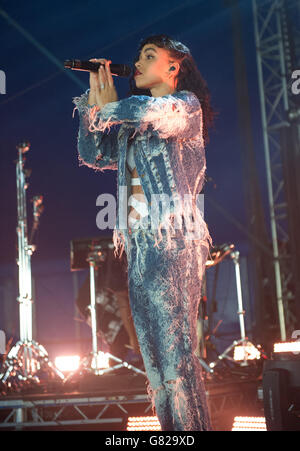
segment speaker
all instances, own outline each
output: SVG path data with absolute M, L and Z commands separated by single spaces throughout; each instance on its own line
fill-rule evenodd
M 300 430 L 300 420 L 294 413 L 295 408 L 299 402 L 299 387 L 295 386 L 294 379 L 298 379 L 299 369 L 299 362 L 297 362 L 297 368 L 290 365 L 285 365 L 289 362 L 274 362 L 270 361 L 264 366 L 263 377 L 263 399 L 267 430 L 270 431 L 293 431 Z M 295 370 L 297 371 L 296 375 L 293 374 Z

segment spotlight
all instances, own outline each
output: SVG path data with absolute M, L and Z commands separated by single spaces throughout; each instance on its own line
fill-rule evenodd
M 300 341 L 295 341 L 293 342 L 287 342 L 275 343 L 273 349 L 274 353 L 292 353 L 296 354 L 300 353 Z
M 146 417 L 129 417 L 128 420 L 127 427 L 126 431 L 161 431 L 161 427 L 157 417 L 155 416 L 148 416 Z
M 243 345 L 235 346 L 234 351 L 234 357 L 233 357 L 235 361 L 239 361 L 256 360 L 261 358 L 261 354 L 259 350 L 250 342 L 246 343 L 248 344 Z
M 106 353 L 100 351 L 95 355 L 97 356 L 93 356 L 92 363 L 91 365 L 93 369 L 101 369 L 99 368 L 105 369 L 109 368 L 109 355 Z
M 233 426 L 232 427 L 232 431 L 267 431 L 266 426 L 266 421 L 264 417 L 246 417 L 238 416 L 234 418 Z
M 79 367 L 80 359 L 80 357 L 76 355 L 72 355 L 74 356 L 59 356 L 55 358 L 55 364 L 56 368 L 60 370 L 63 373 L 76 371 Z

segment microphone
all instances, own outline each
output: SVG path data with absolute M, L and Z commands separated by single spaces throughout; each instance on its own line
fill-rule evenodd
M 72 60 L 68 60 L 64 61 L 64 67 L 69 69 L 76 70 L 84 71 L 97 72 L 100 66 L 101 65 L 105 67 L 105 65 L 99 62 L 83 61 L 76 59 Z M 123 77 L 129 77 L 132 72 L 131 66 L 124 64 L 110 64 L 110 70 L 112 75 Z

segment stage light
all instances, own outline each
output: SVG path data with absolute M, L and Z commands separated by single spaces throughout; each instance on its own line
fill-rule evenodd
M 161 427 L 157 417 L 155 416 L 148 416 L 146 417 L 130 417 L 129 416 L 126 430 L 131 431 L 161 431 Z
M 300 351 L 300 341 L 295 341 L 293 342 L 287 342 L 275 343 L 274 346 L 273 351 L 274 349 L 274 353 L 288 353 L 292 352 L 295 353 L 299 353 Z
M 233 426 L 232 427 L 232 431 L 267 431 L 266 426 L 266 421 L 264 417 L 246 417 L 238 416 L 234 418 Z
M 254 360 L 260 359 L 261 355 L 260 351 L 251 343 L 250 342 L 245 345 L 241 345 L 235 346 L 234 351 L 234 357 L 233 357 L 235 361 Z
M 103 368 L 101 369 L 109 368 L 109 354 L 99 351 L 95 357 L 93 357 L 91 365 L 93 369 L 98 369 Z
M 56 368 L 62 372 L 62 373 L 75 371 L 79 368 L 80 358 L 79 356 L 75 355 L 71 356 L 59 356 L 55 358 L 55 364 Z

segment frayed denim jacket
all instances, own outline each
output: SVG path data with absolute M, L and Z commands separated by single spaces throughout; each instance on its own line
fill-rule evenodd
M 204 207 L 199 205 L 199 197 L 204 181 L 206 164 L 203 135 L 202 110 L 199 100 L 194 93 L 184 90 L 159 97 L 152 97 L 140 95 L 134 95 L 124 99 L 108 103 L 101 110 L 95 105 L 88 105 L 88 91 L 73 100 L 79 113 L 78 151 L 80 163 L 101 171 L 107 169 L 118 170 L 118 188 L 116 224 L 113 235 L 116 255 L 120 245 L 122 255 L 126 236 L 132 232 L 127 226 L 128 208 L 127 187 L 130 187 L 130 175 L 126 163 L 126 158 L 129 136 L 132 140 L 136 167 L 147 202 L 151 209 L 151 213 L 159 211 L 159 220 L 152 222 L 149 233 L 153 233 L 156 246 L 162 238 L 162 229 L 167 231 L 168 244 L 176 229 L 180 230 L 180 235 L 186 240 L 196 239 L 208 247 L 212 242 L 201 211 Z M 156 199 L 171 199 L 166 208 Z M 181 219 L 184 215 L 184 225 Z M 118 131 L 117 125 L 121 125 Z

